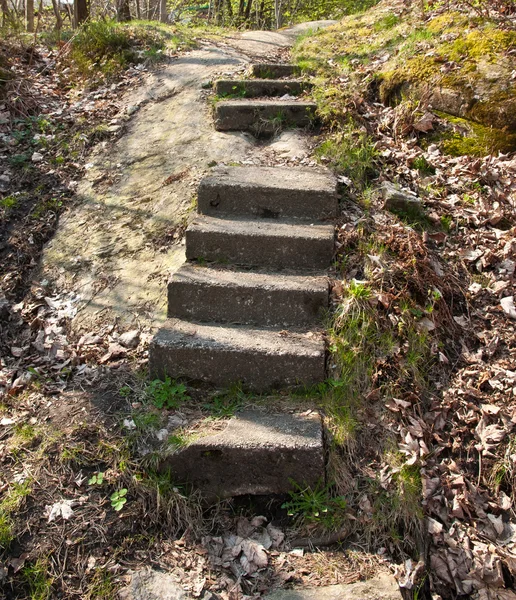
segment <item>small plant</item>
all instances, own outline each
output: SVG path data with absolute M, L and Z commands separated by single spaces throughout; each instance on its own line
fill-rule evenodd
M 114 600 L 117 596 L 116 587 L 113 581 L 113 575 L 103 568 L 95 569 L 88 591 L 88 595 L 87 598 L 93 600 Z
M 48 563 L 47 559 L 39 559 L 34 563 L 23 568 L 23 577 L 29 588 L 31 600 L 49 600 L 52 596 L 52 586 L 53 580 L 48 574 Z
M 0 510 L 0 549 L 7 549 L 14 538 L 13 528 L 13 524 L 11 519 L 8 513 L 1 509 Z
M 229 417 L 235 414 L 245 400 L 246 396 L 240 384 L 235 384 L 226 391 L 213 397 L 210 402 L 205 404 L 204 408 L 208 409 L 214 417 Z
M 367 285 L 363 283 L 352 280 L 349 285 L 348 292 L 351 297 L 357 300 L 368 300 L 371 296 L 371 292 Z
M 111 505 L 114 510 L 118 512 L 122 510 L 127 501 L 126 495 L 128 491 L 125 487 L 113 493 L 110 497 Z
M 440 218 L 440 222 L 442 227 L 444 231 L 449 232 L 452 230 L 453 222 L 453 217 L 450 215 L 442 215 Z
M 374 30 L 378 32 L 387 30 L 391 29 L 400 23 L 400 17 L 392 13 L 390 13 L 378 21 L 374 23 Z
M 189 396 L 187 394 L 187 389 L 185 385 L 174 380 L 167 376 L 164 380 L 154 380 L 149 383 L 146 389 L 146 395 L 155 406 L 160 409 L 165 408 L 171 409 L 178 408 L 184 401 L 189 400 Z
M 303 523 L 321 525 L 326 529 L 336 529 L 340 527 L 345 517 L 345 511 L 347 504 L 343 496 L 332 496 L 331 486 L 323 486 L 319 484 L 313 489 L 309 487 L 303 487 L 294 482 L 291 482 L 295 489 L 290 495 L 290 500 L 281 506 L 288 510 L 288 515 L 300 519 Z
M 102 485 L 102 484 L 104 480 L 104 473 L 102 472 L 97 472 L 99 473 L 95 473 L 88 481 L 88 484 L 91 485 Z
M 161 422 L 161 418 L 159 413 L 153 412 L 138 412 L 132 414 L 133 421 L 136 426 L 137 430 L 142 431 L 150 430 L 158 428 Z
M 12 209 L 16 207 L 18 203 L 18 199 L 13 195 L 7 197 L 0 200 L 0 208 L 3 208 L 7 210 Z
M 180 432 L 170 435 L 168 439 L 168 444 L 177 450 L 187 447 L 195 438 L 195 436 L 185 431 L 184 432 Z
M 323 142 L 316 150 L 316 156 L 323 162 L 329 163 L 337 172 L 349 177 L 358 189 L 364 189 L 376 173 L 376 159 L 378 153 L 371 138 L 367 134 L 360 131 L 350 122 L 345 128 Z M 322 114 L 324 121 L 332 121 L 332 109 L 330 99 L 329 102 L 328 115 Z
M 412 163 L 412 167 L 417 170 L 423 175 L 434 175 L 436 171 L 434 167 L 428 162 L 425 156 L 421 155 L 421 156 L 416 157 Z

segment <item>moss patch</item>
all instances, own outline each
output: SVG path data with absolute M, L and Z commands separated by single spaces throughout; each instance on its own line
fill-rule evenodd
M 440 135 L 442 142 L 441 146 L 444 152 L 450 155 L 455 156 L 471 155 L 476 156 L 485 156 L 489 154 L 506 153 L 516 150 L 516 134 L 509 134 L 502 130 L 483 126 L 468 120 L 452 116 L 445 113 L 438 113 L 440 117 L 446 121 L 451 125 L 450 130 Z
M 516 47 L 516 31 L 503 30 L 493 22 L 451 11 L 423 23 L 416 9 L 399 12 L 389 11 L 381 4 L 362 14 L 348 17 L 333 27 L 302 38 L 294 47 L 294 57 L 300 66 L 313 70 L 327 82 L 345 74 L 350 79 L 346 86 L 348 94 L 367 93 L 367 86 L 371 87 L 371 73 L 359 67 L 371 64 L 378 65 L 374 74 L 374 93 L 378 93 L 382 102 L 393 104 L 412 94 L 426 98 L 436 107 L 491 127 L 516 131 L 516 89 L 511 79 L 511 72 L 516 68 L 513 51 Z

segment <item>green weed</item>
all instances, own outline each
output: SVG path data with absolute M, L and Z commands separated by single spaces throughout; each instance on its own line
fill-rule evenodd
M 434 167 L 428 162 L 425 156 L 422 155 L 415 158 L 412 163 L 412 167 L 417 170 L 423 175 L 434 175 L 436 171 Z
M 440 218 L 440 222 L 442 227 L 444 231 L 449 232 L 451 232 L 453 224 L 453 217 L 450 215 L 442 215 Z
M 401 21 L 400 17 L 392 13 L 391 13 L 379 20 L 374 23 L 373 27 L 376 32 L 384 31 L 392 28 L 396 26 Z
M 94 574 L 91 580 L 88 591 L 88 600 L 115 600 L 117 596 L 116 586 L 113 580 L 113 576 L 106 569 L 100 568 L 95 570 Z
M 367 134 L 354 129 L 351 124 L 347 127 L 331 136 L 316 149 L 316 157 L 330 164 L 337 172 L 350 178 L 358 189 L 363 189 L 376 174 L 376 161 L 377 153 L 372 140 Z
M 139 431 L 146 431 L 150 429 L 157 429 L 161 422 L 161 416 L 154 412 L 137 412 L 132 414 L 132 418 L 136 426 Z
M 49 213 L 58 213 L 62 207 L 62 199 L 58 198 L 49 198 L 51 199 L 44 200 L 38 203 L 31 213 L 31 217 L 36 220 L 41 218 L 45 216 Z
M 0 549 L 6 550 L 14 538 L 14 525 L 11 518 L 9 514 L 4 511 L 0 509 Z
M 17 197 L 13 195 L 4 198 L 0 200 L 0 208 L 7 209 L 5 210 L 10 210 L 14 208 L 18 205 L 19 201 Z
M 0 548 L 6 549 L 14 538 L 14 524 L 12 520 L 12 516 L 17 513 L 23 501 L 31 492 L 31 484 L 28 480 L 22 483 L 15 483 L 10 486 L 6 492 L 0 503 Z
M 52 588 L 53 580 L 48 573 L 48 561 L 45 559 L 39 559 L 34 563 L 24 567 L 22 572 L 24 581 L 29 586 L 30 598 L 32 600 L 49 600 L 52 596 Z
M 179 431 L 168 437 L 168 443 L 174 450 L 178 450 L 187 447 L 196 437 L 196 435 L 190 432 L 186 431 Z
M 104 473 L 102 472 L 97 472 L 99 473 L 95 473 L 88 481 L 88 485 L 102 485 L 104 481 Z
M 288 515 L 294 517 L 303 524 L 317 524 L 328 530 L 335 530 L 342 526 L 342 524 L 346 517 L 345 512 L 347 505 L 345 498 L 342 496 L 334 496 L 330 485 L 326 486 L 319 484 L 314 488 L 300 486 L 295 482 L 291 482 L 295 490 L 290 493 L 290 500 L 281 506 L 288 511 Z
M 184 402 L 190 398 L 187 394 L 187 389 L 185 385 L 174 380 L 167 376 L 164 380 L 155 380 L 150 382 L 147 386 L 145 392 L 148 399 L 159 409 L 165 408 L 172 409 L 177 408 Z
M 371 291 L 369 287 L 364 283 L 353 280 L 349 283 L 348 292 L 350 297 L 356 300 L 368 300 L 371 296 Z
M 125 487 L 113 493 L 110 497 L 111 505 L 114 510 L 118 512 L 122 510 L 127 501 L 126 495 L 128 491 Z
M 227 390 L 215 396 L 207 403 L 203 405 L 214 417 L 229 417 L 234 415 L 248 397 L 242 388 L 241 384 L 234 384 Z

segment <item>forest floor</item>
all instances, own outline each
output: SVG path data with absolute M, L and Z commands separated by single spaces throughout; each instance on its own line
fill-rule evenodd
M 429 584 L 440 597 L 514 598 L 514 438 L 516 379 L 514 364 L 514 214 L 516 170 L 515 155 L 450 157 L 420 143 L 428 124 L 438 127 L 438 117 L 412 112 L 410 116 L 369 98 L 353 99 L 353 113 L 373 138 L 379 182 L 394 181 L 422 196 L 426 214 L 397 217 L 385 209 L 378 190 L 360 198 L 350 177 L 342 174 L 343 216 L 339 226 L 339 263 L 343 280 L 349 279 L 362 316 L 372 315 L 378 331 L 393 326 L 390 348 L 378 359 L 364 403 L 347 406 L 348 429 L 357 431 L 342 444 L 348 454 L 337 482 L 338 491 L 348 498 L 345 526 L 331 532 L 336 545 L 318 551 L 312 542 L 322 535 L 314 523 L 293 522 L 281 505 L 232 501 L 205 507 L 196 494 L 176 486 L 154 470 L 163 439 L 173 431 L 177 442 L 205 418 L 225 419 L 238 407 L 265 401 L 236 389 L 220 391 L 187 388 L 172 381 L 162 385 L 146 380 L 147 348 L 153 329 L 165 316 L 165 280 L 183 259 L 182 235 L 192 211 L 197 183 L 213 164 L 316 165 L 312 150 L 321 139 L 286 132 L 272 145 L 255 145 L 246 135 L 215 133 L 210 118 L 210 93 L 200 85 L 217 77 L 238 74 L 256 57 L 289 60 L 292 37 L 270 32 L 252 32 L 196 41 L 197 49 L 175 52 L 157 70 L 133 65 L 114 81 L 91 90 L 72 88 L 65 95 L 51 67 L 55 58 L 43 48 L 16 58 L 21 84 L 0 108 L 0 151 L 8 166 L 0 168 L 0 452 L 0 588 L 8 598 L 113 598 L 128 579 L 128 572 L 147 565 L 165 570 L 195 598 L 251 599 L 272 588 L 351 583 L 385 570 L 396 571 L 403 589 L 416 598 Z M 260 553 L 231 552 L 232 535 L 255 542 L 272 541 L 264 567 Z M 306 498 L 305 517 L 309 517 L 329 499 Z M 346 306 L 346 283 L 335 284 L 334 304 Z M 405 328 L 411 331 L 411 342 L 397 343 L 396 335 Z M 382 61 L 381 51 L 366 68 L 368 76 Z M 355 354 L 369 349 L 353 340 Z M 254 518 L 263 515 L 271 521 L 268 528 Z M 346 85 L 344 76 L 332 84 Z

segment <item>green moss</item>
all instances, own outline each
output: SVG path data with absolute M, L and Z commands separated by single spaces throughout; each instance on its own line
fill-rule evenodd
M 15 196 L 11 195 L 2 199 L 0 199 L 0 208 L 2 208 L 7 210 L 12 209 L 16 207 L 18 203 L 18 198 Z
M 489 124 L 500 129 L 506 127 L 511 121 L 514 125 L 514 115 L 516 115 L 516 86 L 513 85 L 510 89 L 501 91 L 491 95 L 489 98 L 478 102 L 472 107 L 469 113 L 471 118 L 482 123 Z
M 419 55 L 408 59 L 395 69 L 382 73 L 382 82 L 380 88 L 380 95 L 382 102 L 389 103 L 394 98 L 398 96 L 398 101 L 401 97 L 401 88 L 406 84 L 412 82 L 419 82 L 423 81 L 428 82 L 440 73 L 440 64 L 435 61 L 434 58 L 423 55 Z
M 462 156 L 466 155 L 479 156 L 485 156 L 489 154 L 496 154 L 500 152 L 504 153 L 516 150 L 516 134 L 508 133 L 499 129 L 490 128 L 471 121 L 439 112 L 438 115 L 453 126 L 453 130 L 440 135 L 442 148 L 445 153 L 454 156 Z
M 458 38 L 452 44 L 446 44 L 442 47 L 446 53 L 448 59 L 457 62 L 467 60 L 472 60 L 476 61 L 488 58 L 492 59 L 501 54 L 516 48 L 516 32 L 512 31 L 503 31 L 492 29 L 487 27 L 480 30 L 476 30 Z
M 460 13 L 451 11 L 453 12 L 448 12 L 436 17 L 429 22 L 427 26 L 428 30 L 435 34 L 440 34 L 454 31 L 468 27 L 470 20 L 468 17 Z

